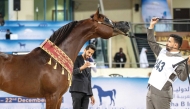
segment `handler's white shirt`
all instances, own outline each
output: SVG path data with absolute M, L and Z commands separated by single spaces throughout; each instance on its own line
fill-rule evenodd
M 172 65 L 177 63 L 183 60 L 183 58 L 181 57 L 167 56 L 166 53 L 167 51 L 164 47 L 160 52 L 158 56 L 157 60 L 153 69 L 150 77 L 148 83 L 158 89 L 161 90 L 165 84 L 169 79 L 170 75 L 173 73 L 177 66 L 174 69 Z

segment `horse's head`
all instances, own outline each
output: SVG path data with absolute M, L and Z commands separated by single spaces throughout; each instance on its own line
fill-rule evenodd
M 106 39 L 111 38 L 109 37 L 115 36 L 120 34 L 124 34 L 124 35 L 129 31 L 130 27 L 128 22 L 124 21 L 113 22 L 113 21 L 109 19 L 105 16 L 101 14 L 99 14 L 99 8 L 95 14 L 91 16 L 92 20 L 98 23 L 97 25 L 97 29 L 96 33 L 100 36 L 99 37 Z
M 91 88 L 94 89 L 98 87 L 99 86 L 95 85 Z
M 93 38 L 97 38 L 98 37 L 102 38 L 107 39 L 113 36 L 119 35 L 120 34 L 124 34 L 124 35 L 129 31 L 130 27 L 128 23 L 124 21 L 114 22 L 103 15 L 101 14 L 99 14 L 99 10 L 97 10 L 97 12 L 91 16 L 91 18 L 78 21 L 74 21 L 67 24 L 55 31 L 50 38 L 50 40 L 69 56 L 73 62 L 75 61 L 76 57 L 84 44 L 85 43 L 89 40 Z
M 95 88 L 99 90 L 103 90 L 102 89 L 100 86 L 96 85 L 95 84 L 92 88 L 92 89 L 96 89 Z

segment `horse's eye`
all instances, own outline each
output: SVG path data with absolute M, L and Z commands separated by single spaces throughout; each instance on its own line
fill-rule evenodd
M 105 17 L 104 19 L 106 23 L 109 23 L 109 19 Z
M 112 21 L 109 19 L 105 17 L 104 19 L 106 23 L 113 25 Z

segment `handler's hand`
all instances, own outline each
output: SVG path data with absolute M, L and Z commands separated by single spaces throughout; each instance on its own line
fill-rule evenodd
M 83 66 L 80 67 L 80 70 L 84 70 L 85 69 L 92 64 L 89 63 L 91 62 L 86 61 Z
M 93 96 L 89 98 L 91 99 L 91 104 L 94 105 L 95 104 L 95 100 Z
M 187 63 L 188 63 L 189 66 L 190 64 L 190 55 L 189 55 Z
M 155 24 L 159 21 L 159 18 L 157 17 L 153 17 L 150 22 L 150 24 L 149 29 L 153 29 Z

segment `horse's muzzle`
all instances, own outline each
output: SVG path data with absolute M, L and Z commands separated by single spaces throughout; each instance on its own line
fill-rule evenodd
M 114 27 L 125 33 L 127 33 L 129 31 L 130 27 L 129 23 L 125 21 L 118 21 L 120 22 L 115 22 L 114 25 Z

